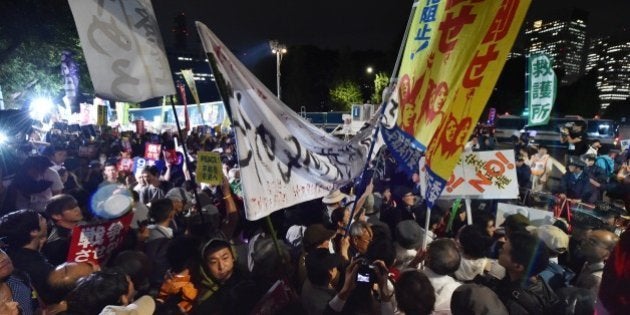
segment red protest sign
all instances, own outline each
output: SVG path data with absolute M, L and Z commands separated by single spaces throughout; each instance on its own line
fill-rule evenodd
M 92 262 L 100 265 L 107 261 L 113 251 L 115 251 L 121 245 L 128 230 L 133 216 L 133 212 L 129 212 L 128 214 L 120 218 L 101 223 L 89 225 L 79 226 L 73 228 L 71 241 L 67 259 L 68 262 Z
M 160 160 L 161 146 L 160 144 L 151 144 L 147 143 L 145 147 L 145 159 L 158 160 Z

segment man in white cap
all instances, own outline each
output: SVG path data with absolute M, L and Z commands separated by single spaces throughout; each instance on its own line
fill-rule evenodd
M 343 193 L 338 189 L 333 191 L 326 196 L 322 198 L 322 202 L 326 205 L 327 211 L 328 216 L 330 217 L 331 213 L 336 209 L 343 206 L 343 201 L 348 199 L 348 195 L 347 195 Z
M 569 245 L 569 236 L 559 228 L 553 225 L 543 225 L 535 229 L 535 233 L 540 240 L 544 243 L 549 250 L 549 265 L 539 275 L 547 282 L 554 292 L 561 288 L 569 286 L 570 281 L 574 278 L 575 273 L 568 268 L 566 268 L 559 264 L 558 260 L 558 256 L 567 252 Z

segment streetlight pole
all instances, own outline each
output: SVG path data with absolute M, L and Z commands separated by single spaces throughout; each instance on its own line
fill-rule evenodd
M 280 81 L 281 77 L 281 66 L 282 56 L 287 53 L 287 50 L 285 45 L 284 44 L 280 44 L 277 40 L 273 40 L 269 42 L 269 43 L 272 53 L 276 55 L 276 70 L 277 96 L 279 100 L 281 97 L 281 85 Z

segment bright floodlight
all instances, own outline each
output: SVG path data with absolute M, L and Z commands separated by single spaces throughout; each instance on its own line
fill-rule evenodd
M 43 120 L 43 118 L 53 110 L 54 104 L 50 99 L 42 97 L 38 97 L 31 101 L 29 109 L 31 117 L 36 120 Z
M 5 133 L 1 132 L 0 133 L 0 144 L 3 144 L 7 142 L 8 138 Z
M 369 66 L 366 68 L 366 72 L 369 74 L 372 74 L 374 70 L 373 71 L 373 67 Z

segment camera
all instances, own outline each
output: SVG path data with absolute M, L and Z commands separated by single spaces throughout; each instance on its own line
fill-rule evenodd
M 357 284 L 372 285 L 376 280 L 376 275 L 374 270 L 375 268 L 369 261 L 365 259 L 361 259 L 359 262 L 359 266 L 357 274 L 357 279 L 356 277 Z

